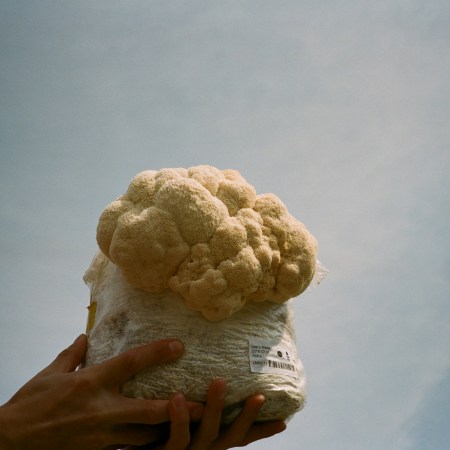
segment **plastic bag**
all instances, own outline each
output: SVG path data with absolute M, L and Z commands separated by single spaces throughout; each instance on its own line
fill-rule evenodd
M 305 371 L 296 351 L 292 308 L 290 302 L 279 305 L 267 302 L 249 304 L 233 316 L 220 322 L 209 322 L 200 313 L 187 309 L 182 298 L 170 290 L 157 294 L 152 294 L 133 288 L 123 280 L 120 270 L 100 252 L 94 259 L 84 278 L 91 290 L 91 303 L 89 312 L 88 329 L 89 340 L 86 365 L 99 363 L 128 349 L 154 340 L 177 337 L 185 343 L 185 353 L 178 361 L 146 369 L 123 385 L 122 394 L 131 397 L 155 399 L 165 399 L 175 392 L 183 392 L 188 400 L 205 402 L 208 385 L 215 377 L 223 377 L 227 382 L 227 392 L 222 419 L 223 423 L 230 423 L 242 409 L 245 399 L 253 394 L 261 393 L 267 398 L 257 420 L 262 421 L 280 419 L 284 421 L 303 408 L 305 401 Z

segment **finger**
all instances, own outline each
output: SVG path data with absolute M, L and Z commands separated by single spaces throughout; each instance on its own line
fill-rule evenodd
M 169 400 L 149 399 L 136 399 L 124 397 L 117 393 L 118 400 L 115 404 L 114 409 L 110 408 L 108 414 L 108 418 L 111 423 L 123 423 L 138 424 L 155 425 L 170 421 L 169 406 Z M 202 404 L 194 402 L 186 402 L 186 405 L 190 421 L 198 421 L 203 417 L 204 407 Z
M 213 381 L 208 389 L 207 396 L 207 400 L 203 418 L 197 431 L 195 434 L 191 447 L 192 450 L 203 450 L 213 443 L 217 438 L 219 434 L 221 422 L 221 417 L 226 391 L 226 381 L 220 378 Z
M 167 400 L 158 400 L 130 399 L 123 397 L 118 404 L 118 407 L 115 413 L 111 413 L 110 420 L 116 423 L 129 423 L 136 424 L 157 425 L 169 421 L 168 405 L 169 401 Z
M 257 417 L 265 401 L 264 395 L 254 395 L 247 400 L 242 411 L 228 428 L 223 433 L 217 441 L 217 448 L 228 448 L 241 445 L 250 429 Z
M 152 444 L 147 444 L 149 445 L 139 446 L 128 446 L 123 448 L 115 449 L 113 450 L 157 450 L 161 448 L 160 446 Z
M 183 345 L 179 340 L 171 339 L 165 339 L 167 340 L 155 341 L 145 345 L 137 347 L 122 353 L 102 363 L 90 368 L 97 376 L 100 382 L 112 386 L 120 386 L 134 375 L 144 369 L 160 363 L 173 361 L 182 355 L 184 349 Z
M 283 432 L 286 428 L 286 424 L 282 421 L 272 421 L 270 422 L 260 423 L 252 425 L 242 442 L 239 446 L 245 446 L 253 442 L 263 439 L 268 438 L 276 434 Z
M 82 334 L 68 347 L 60 353 L 52 363 L 37 374 L 36 378 L 56 373 L 62 373 L 73 372 L 82 362 L 85 356 L 87 348 L 87 335 Z
M 203 417 L 205 408 L 203 404 L 195 402 L 191 402 L 189 401 L 188 400 L 187 405 L 189 411 L 190 419 L 191 422 L 196 422 L 200 421 Z
M 122 448 L 126 446 L 142 446 L 147 444 L 150 445 L 157 442 L 164 434 L 164 430 L 160 427 L 140 425 L 127 424 L 125 425 L 120 425 L 115 427 L 109 440 L 114 442 L 123 443 L 119 448 Z
M 171 422 L 170 429 L 170 435 L 169 439 L 164 447 L 164 450 L 185 450 L 188 446 L 190 442 L 190 430 L 189 432 L 190 419 L 189 410 L 185 399 L 182 394 L 175 394 L 169 402 L 169 414 Z

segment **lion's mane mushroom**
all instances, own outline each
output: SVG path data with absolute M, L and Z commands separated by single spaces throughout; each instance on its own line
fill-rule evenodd
M 125 279 L 131 286 L 153 293 L 171 289 L 182 296 L 188 308 L 199 311 L 210 321 L 219 321 L 231 316 L 250 301 L 282 303 L 304 291 L 313 279 L 316 263 L 316 240 L 297 219 L 291 216 L 279 198 L 272 194 L 257 195 L 254 188 L 235 170 L 220 170 L 210 166 L 203 165 L 185 169 L 166 169 L 140 172 L 131 182 L 126 193 L 110 204 L 101 215 L 97 229 L 97 242 L 102 252 L 120 268 Z

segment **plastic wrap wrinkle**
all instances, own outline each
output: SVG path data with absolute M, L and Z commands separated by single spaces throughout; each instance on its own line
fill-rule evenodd
M 230 422 L 240 412 L 244 400 L 252 394 L 261 393 L 265 395 L 266 401 L 257 420 L 287 419 L 303 407 L 305 400 L 305 376 L 303 367 L 296 351 L 294 363 L 298 378 L 274 373 L 254 373 L 250 370 L 248 337 L 252 336 L 275 343 L 284 342 L 295 350 L 292 310 L 289 302 L 279 305 L 268 303 L 251 303 L 230 318 L 220 322 L 209 322 L 199 313 L 188 309 L 179 295 L 169 290 L 159 294 L 151 294 L 131 287 L 123 280 L 120 270 L 103 256 L 98 255 L 86 273 L 85 280 L 91 288 L 92 299 L 97 303 L 94 323 L 89 335 L 89 342 L 86 365 L 99 363 L 130 348 L 160 339 L 177 337 L 185 343 L 185 353 L 180 359 L 172 363 L 160 365 L 145 370 L 123 385 L 122 393 L 130 397 L 167 399 L 173 392 L 183 392 L 189 400 L 205 402 L 207 388 L 213 378 L 222 377 L 227 380 L 227 393 L 223 418 L 224 423 Z

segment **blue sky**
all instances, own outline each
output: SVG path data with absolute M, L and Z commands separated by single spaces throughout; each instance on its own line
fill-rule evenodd
M 325 282 L 294 300 L 299 351 L 308 375 L 309 400 L 306 408 L 292 419 L 282 436 L 249 446 L 255 449 L 319 450 L 444 449 L 450 438 L 445 419 L 450 414 L 449 239 L 449 150 L 450 4 L 445 1 L 254 1 L 95 1 L 1 1 L 0 6 L 0 209 L 1 359 L 0 402 L 4 401 L 84 329 L 89 292 L 80 279 L 96 250 L 95 229 L 102 208 L 125 190 L 131 178 L 141 170 L 209 164 L 222 168 L 237 168 L 259 193 L 275 192 L 319 240 L 319 258 L 331 270 Z

